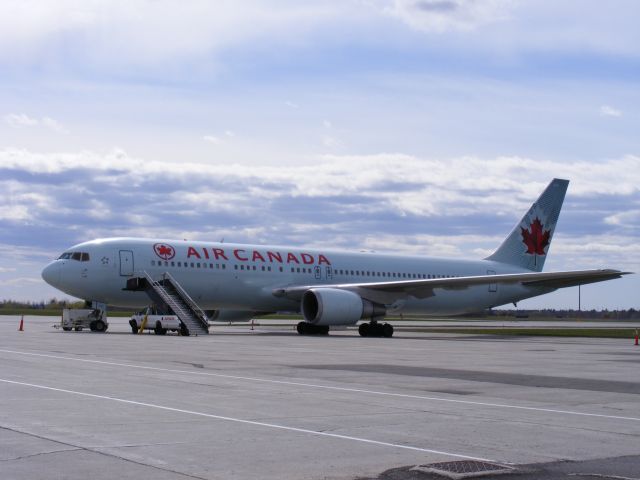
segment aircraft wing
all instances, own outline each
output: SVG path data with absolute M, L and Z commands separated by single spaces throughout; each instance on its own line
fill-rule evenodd
M 559 272 L 533 272 L 509 274 L 468 276 L 462 277 L 427 279 L 416 279 L 399 281 L 332 284 L 300 285 L 279 288 L 272 290 L 273 296 L 284 297 L 299 300 L 306 291 L 312 288 L 333 288 L 353 291 L 370 300 L 386 304 L 391 303 L 396 300 L 410 296 L 421 299 L 430 297 L 435 295 L 434 290 L 438 289 L 451 290 L 463 290 L 472 286 L 494 284 L 521 284 L 525 286 L 539 287 L 555 289 L 580 285 L 615 279 L 630 273 L 611 269 L 599 269 L 597 270 L 563 271 Z

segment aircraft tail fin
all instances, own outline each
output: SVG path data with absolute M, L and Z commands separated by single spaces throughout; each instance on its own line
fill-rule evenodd
M 568 180 L 558 179 L 553 179 L 544 191 L 495 252 L 485 259 L 498 262 L 522 267 L 532 271 L 541 272 L 546 258 L 569 182 Z

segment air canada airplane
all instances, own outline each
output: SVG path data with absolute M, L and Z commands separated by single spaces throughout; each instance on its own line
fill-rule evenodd
M 118 238 L 97 239 L 73 246 L 44 268 L 41 275 L 47 283 L 68 294 L 97 304 L 139 308 L 161 299 L 150 290 L 170 278 L 174 288 L 198 311 L 207 313 L 206 320 L 245 321 L 257 314 L 287 311 L 301 312 L 304 319 L 296 327 L 301 334 L 328 333 L 330 326 L 353 325 L 362 320 L 358 330 L 362 336 L 393 336 L 393 326 L 381 322 L 387 314 L 408 313 L 450 315 L 478 311 L 548 293 L 557 289 L 619 278 L 629 272 L 609 269 L 572 271 L 542 272 L 569 182 L 561 179 L 554 179 L 498 248 L 489 257 L 479 260 L 468 260 L 339 251 L 335 250 L 158 239 Z M 170 300 L 160 291 L 160 297 Z

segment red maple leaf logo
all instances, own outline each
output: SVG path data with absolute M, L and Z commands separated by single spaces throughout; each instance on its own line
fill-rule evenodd
M 550 230 L 543 231 L 543 225 L 537 216 L 530 226 L 530 230 L 521 227 L 521 233 L 523 238 L 523 242 L 527 248 L 526 254 L 545 255 L 545 249 L 549 244 Z
M 165 260 L 169 260 L 175 256 L 175 252 L 174 248 L 168 245 L 162 244 L 155 244 L 154 249 L 155 253 L 161 258 Z

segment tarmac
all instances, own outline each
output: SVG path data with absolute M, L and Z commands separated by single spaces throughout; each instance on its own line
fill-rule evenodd
M 18 331 L 20 316 L 2 316 L 0 320 L 0 474 L 1 480 L 102 479 L 426 479 L 443 478 L 417 466 L 443 462 L 489 462 L 514 468 L 498 478 L 640 479 L 640 348 L 630 339 L 516 337 L 422 333 L 397 329 L 393 338 L 361 338 L 354 329 L 339 330 L 327 336 L 299 336 L 292 328 L 267 325 L 212 326 L 212 335 L 195 337 L 132 335 L 126 318 L 111 318 L 108 333 L 66 332 L 52 327 L 59 318 L 25 316 L 23 333 Z

